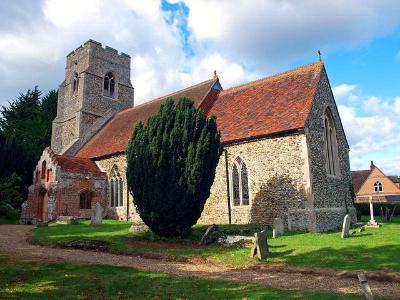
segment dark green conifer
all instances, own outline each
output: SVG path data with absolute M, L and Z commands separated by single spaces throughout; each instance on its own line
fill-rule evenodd
M 137 123 L 127 150 L 127 158 L 128 166 L 127 173 L 128 187 L 133 195 L 136 207 L 142 219 L 150 228 L 155 233 L 162 236 L 184 236 L 190 232 L 191 226 L 195 224 L 200 216 L 209 195 L 220 153 L 220 135 L 217 129 L 216 118 L 212 117 L 208 119 L 202 110 L 196 109 L 192 101 L 187 98 L 181 98 L 176 105 L 171 98 L 162 104 L 158 114 L 149 118 L 147 124 Z

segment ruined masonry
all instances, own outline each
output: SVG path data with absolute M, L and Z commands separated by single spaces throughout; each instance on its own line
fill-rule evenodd
M 349 148 L 323 62 L 317 62 L 278 74 L 224 90 L 216 73 L 210 79 L 168 95 L 162 96 L 140 105 L 134 106 L 134 92 L 130 76 L 130 56 L 97 42 L 90 40 L 67 55 L 65 77 L 59 88 L 57 115 L 53 123 L 51 146 L 45 149 L 33 173 L 33 183 L 30 187 L 27 201 L 23 204 L 22 223 L 35 223 L 55 220 L 60 216 L 71 216 L 77 218 L 89 218 L 97 203 L 104 207 L 108 217 L 142 224 L 126 185 L 126 148 L 136 122 L 141 121 L 146 122 L 149 116 L 156 114 L 161 105 L 169 96 L 176 100 L 183 96 L 188 97 L 209 116 L 216 115 L 224 150 L 219 161 L 210 194 L 199 222 L 205 224 L 222 223 L 258 223 L 272 226 L 274 219 L 279 218 L 284 222 L 282 230 L 325 231 L 341 227 L 344 216 L 348 213 L 355 222 L 355 211 L 351 198 L 351 179 L 349 163 Z

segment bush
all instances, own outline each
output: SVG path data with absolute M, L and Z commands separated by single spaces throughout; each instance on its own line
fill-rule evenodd
M 13 173 L 11 176 L 0 178 L 0 217 L 15 218 L 15 215 L 18 213 L 15 207 L 20 207 L 23 201 L 22 194 L 21 196 L 19 184 L 21 182 L 21 178 L 17 174 Z
M 190 233 L 191 226 L 195 224 L 200 216 L 209 195 L 220 153 L 220 135 L 218 131 L 215 117 L 207 118 L 203 111 L 195 108 L 193 102 L 187 98 L 181 98 L 177 105 L 172 99 L 168 99 L 160 108 L 158 114 L 149 118 L 146 127 L 140 121 L 136 126 L 127 150 L 127 175 L 128 187 L 133 195 L 136 207 L 143 221 L 155 233 L 161 236 L 184 236 Z

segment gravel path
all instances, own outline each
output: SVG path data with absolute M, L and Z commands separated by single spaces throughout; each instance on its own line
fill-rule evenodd
M 101 264 L 132 267 L 144 271 L 159 272 L 181 276 L 188 276 L 200 278 L 236 281 L 254 283 L 271 286 L 276 288 L 285 289 L 294 289 L 324 291 L 329 292 L 363 294 L 357 279 L 350 278 L 340 278 L 328 276 L 290 273 L 249 270 L 238 269 L 230 266 L 208 263 L 196 264 L 158 260 L 132 256 L 118 255 L 101 252 L 86 251 L 75 249 L 65 249 L 45 247 L 31 244 L 27 242 L 33 226 L 13 225 L 0 225 L 0 252 L 8 253 L 19 258 L 47 262 L 51 261 L 90 264 Z M 400 299 L 400 283 L 372 281 L 370 279 L 369 283 L 375 296 L 395 298 Z

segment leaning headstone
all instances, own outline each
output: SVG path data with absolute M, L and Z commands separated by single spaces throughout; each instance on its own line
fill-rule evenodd
M 101 226 L 102 224 L 103 214 L 104 210 L 100 204 L 101 203 L 97 202 L 94 209 L 92 210 L 91 221 L 91 225 L 94 226 Z
M 279 236 L 283 235 L 284 231 L 284 226 L 282 218 L 278 218 L 280 217 L 276 218 L 275 218 L 273 222 L 273 238 L 275 238 Z
M 218 231 L 218 227 L 216 225 L 212 225 L 208 227 L 206 231 L 202 237 L 200 241 L 200 245 L 206 245 L 211 243 L 214 242 L 214 241 L 216 237 L 215 233 Z
M 265 259 L 268 255 L 268 245 L 267 240 L 266 231 L 262 231 L 254 234 L 255 239 L 254 244 L 254 245 L 251 250 L 251 257 L 257 256 L 259 260 Z
M 343 221 L 342 232 L 341 236 L 342 238 L 346 238 L 349 237 L 350 219 L 351 221 L 350 216 L 349 214 L 346 214 Z
M 365 274 L 361 272 L 357 274 L 358 276 L 359 281 L 361 285 L 363 291 L 365 295 L 367 300 L 373 300 L 374 298 L 374 297 L 371 290 L 365 275 Z

